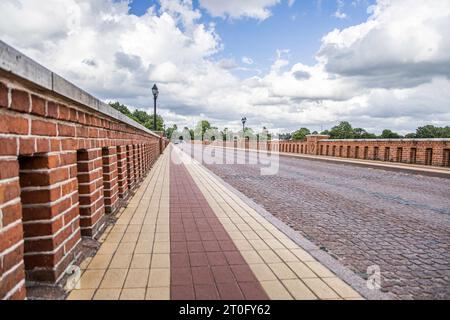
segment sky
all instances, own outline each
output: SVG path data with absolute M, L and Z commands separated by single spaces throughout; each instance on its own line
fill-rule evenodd
M 413 132 L 418 126 L 429 124 L 442 126 L 450 124 L 450 1 L 446 0 L 267 0 L 132 0 L 1 0 L 0 39 L 4 41 L 104 101 L 119 101 L 131 107 L 152 112 L 151 88 L 155 82 L 159 86 L 158 110 L 167 124 L 193 127 L 200 119 L 206 119 L 221 129 L 226 127 L 236 131 L 241 127 L 240 119 L 246 115 L 248 127 L 259 130 L 264 126 L 274 133 L 291 132 L 301 127 L 319 130 L 329 129 L 342 120 L 377 134 L 387 127 L 403 134 Z

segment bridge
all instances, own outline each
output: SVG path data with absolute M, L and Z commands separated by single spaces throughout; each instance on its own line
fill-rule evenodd
M 301 142 L 270 141 L 266 143 L 245 141 L 171 145 L 160 133 L 151 131 L 4 43 L 0 41 L 0 299 L 38 299 L 46 297 L 76 299 L 346 299 L 449 298 L 449 178 L 450 139 L 424 140 L 330 140 L 327 136 L 313 135 Z M 192 161 L 195 151 L 230 150 L 234 159 L 242 159 L 244 164 L 221 165 Z M 249 162 L 264 153 L 279 156 L 278 174 L 266 176 L 259 175 L 259 166 Z M 378 266 L 382 275 L 366 273 L 370 266 Z

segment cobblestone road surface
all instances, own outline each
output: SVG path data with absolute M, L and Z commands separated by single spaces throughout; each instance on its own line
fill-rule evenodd
M 338 164 L 281 156 L 279 173 L 271 176 L 260 176 L 260 166 L 247 164 L 205 165 L 211 170 L 230 184 L 317 245 L 321 247 L 363 278 L 367 277 L 367 267 L 378 264 L 382 274 L 382 290 L 390 292 L 400 299 L 450 299 L 450 182 L 446 179 Z

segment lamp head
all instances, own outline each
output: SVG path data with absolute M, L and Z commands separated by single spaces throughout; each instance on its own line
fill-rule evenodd
M 152 89 L 152 92 L 155 99 L 158 97 L 159 93 L 159 91 L 155 83 Z

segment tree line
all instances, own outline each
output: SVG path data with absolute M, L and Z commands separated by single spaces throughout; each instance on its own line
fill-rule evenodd
M 132 113 L 127 106 L 118 102 L 110 102 L 109 105 L 135 121 L 141 124 L 148 129 L 153 130 L 153 121 L 154 123 L 153 115 L 141 110 L 134 110 Z M 161 116 L 157 114 L 156 125 L 156 131 L 164 131 L 164 121 Z
M 415 132 L 402 135 L 389 129 L 386 129 L 382 131 L 381 135 L 377 135 L 369 132 L 362 128 L 353 128 L 349 122 L 344 121 L 328 130 L 323 131 L 319 134 L 329 135 L 331 139 L 391 139 L 414 138 L 450 138 L 450 126 L 440 127 L 432 125 L 427 125 L 417 128 Z M 280 139 L 285 140 L 301 140 L 305 139 L 306 135 L 319 133 L 316 131 L 312 132 L 307 128 L 304 127 L 291 133 L 280 134 Z
M 329 135 L 331 139 L 383 139 L 422 138 L 450 138 L 450 126 L 440 127 L 432 125 L 427 125 L 417 128 L 415 132 L 402 135 L 389 129 L 386 129 L 382 131 L 381 135 L 377 135 L 362 128 L 354 128 L 348 121 L 344 121 L 328 130 L 323 130 L 320 134 Z M 206 131 L 209 130 L 216 133 L 217 136 L 222 135 L 222 139 L 226 141 L 226 135 L 229 128 L 219 131 L 217 127 L 212 126 L 209 121 L 203 120 L 198 122 L 194 129 L 190 129 L 187 127 L 183 128 L 190 131 L 191 139 L 199 136 L 203 137 Z M 293 132 L 278 135 L 280 140 L 304 140 L 308 134 L 319 134 L 317 131 L 311 131 L 307 128 L 303 127 Z M 258 137 L 258 134 L 253 131 L 253 129 L 246 127 L 244 133 L 245 137 L 253 138 Z M 170 132 L 167 132 L 167 136 L 171 137 L 172 132 L 177 130 L 176 124 L 174 128 L 169 128 Z M 270 140 L 271 135 L 267 134 Z M 242 130 L 237 133 L 242 134 Z M 265 127 L 263 130 L 267 130 Z
M 450 138 L 450 126 L 440 127 L 432 125 L 427 125 L 417 128 L 415 132 L 402 135 L 389 129 L 383 130 L 380 136 L 361 128 L 354 128 L 348 121 L 344 121 L 328 130 L 323 130 L 320 134 L 329 135 L 331 139 L 390 139 L 413 138 Z M 206 132 L 212 133 L 212 136 L 207 138 L 214 140 L 217 136 L 226 141 L 229 131 L 228 127 L 221 130 L 214 126 L 207 120 L 200 120 L 193 129 L 185 127 L 180 131 L 188 131 L 192 140 L 196 137 L 200 137 L 203 139 Z M 153 115 L 141 110 L 134 110 L 132 113 L 127 106 L 117 102 L 110 102 L 109 105 L 149 129 L 153 131 Z M 284 133 L 279 135 L 279 139 L 284 140 L 304 140 L 308 134 L 319 134 L 316 130 L 311 132 L 307 127 L 303 127 L 291 133 Z M 173 133 L 179 130 L 176 124 L 166 129 L 165 128 L 163 118 L 157 114 L 157 131 L 165 131 L 165 135 L 170 139 Z M 260 135 L 254 132 L 253 128 L 245 127 L 244 132 L 245 137 L 256 138 Z M 271 133 L 267 134 L 269 140 L 271 137 Z M 242 129 L 237 133 L 242 135 Z M 268 131 L 264 126 L 263 130 Z
M 191 140 L 198 139 L 204 140 L 205 139 L 213 141 L 220 138 L 224 141 L 231 139 L 231 131 L 226 126 L 223 130 L 219 130 L 218 127 L 212 125 L 209 121 L 205 120 L 200 120 L 193 129 L 188 128 L 190 127 L 185 127 L 181 130 L 179 130 L 176 124 L 166 130 L 166 136 L 170 139 L 174 132 L 187 131 L 189 132 Z M 253 139 L 262 138 L 263 136 L 258 133 L 255 133 L 253 129 L 245 126 L 244 132 L 244 136 Z M 265 135 L 263 139 L 270 139 L 271 137 L 270 132 L 269 134 L 264 126 L 263 131 Z M 234 133 L 242 137 L 242 130 Z

